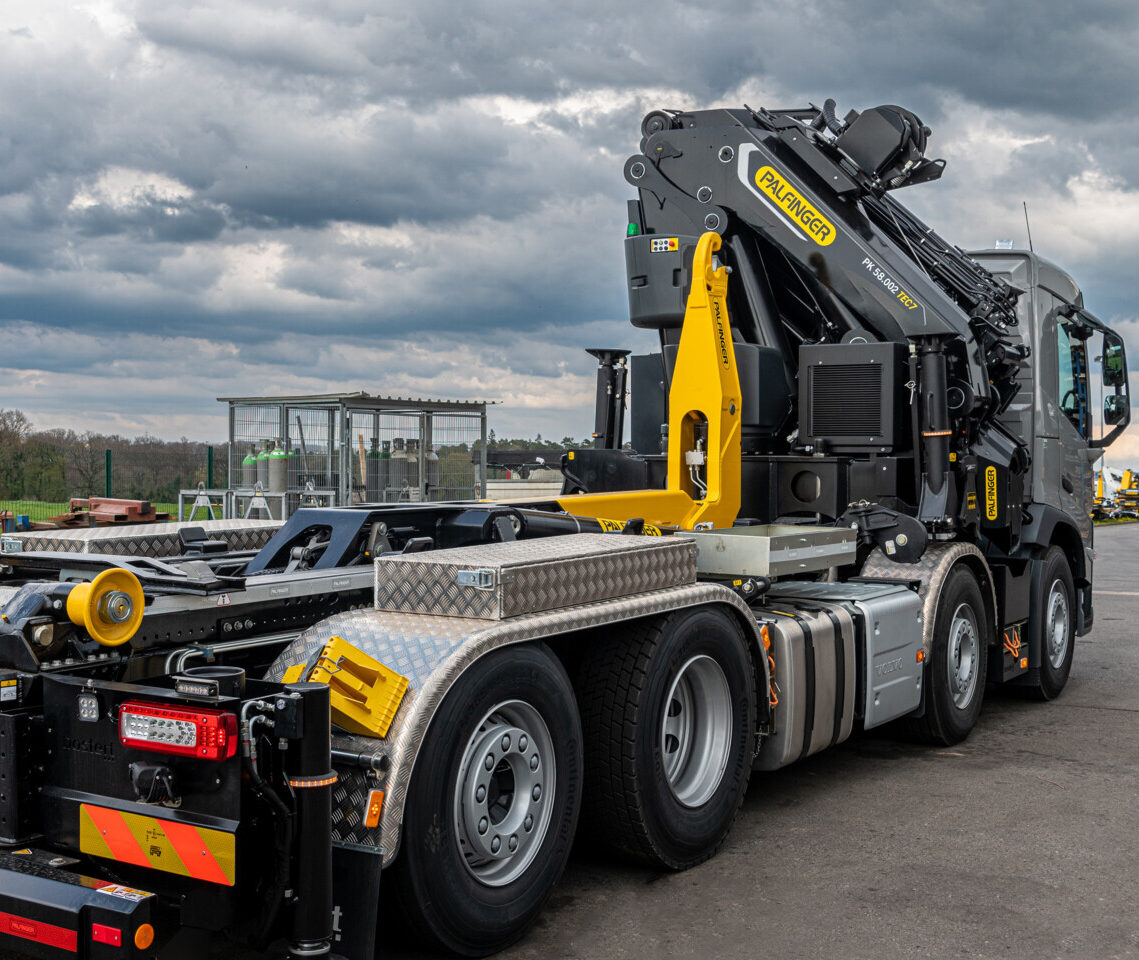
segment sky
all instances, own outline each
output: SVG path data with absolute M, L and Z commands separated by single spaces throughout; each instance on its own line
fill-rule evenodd
M 803 105 L 835 97 L 840 111 L 896 102 L 916 112 L 933 131 L 927 154 L 949 161 L 943 180 L 898 195 L 943 235 L 967 250 L 1005 238 L 1025 244 L 1022 200 L 1028 203 L 1035 249 L 1074 273 L 1091 309 L 1126 335 L 1131 357 L 1139 357 L 1139 309 L 1134 296 L 1139 235 L 1139 117 L 1134 109 L 1139 4 L 1107 0 L 1073 6 L 1049 0 L 932 0 L 900 9 L 893 0 L 618 4 L 570 0 L 558 4 L 366 0 L 193 2 L 5 0 L 0 33 L 0 407 L 23 409 L 37 427 L 218 440 L 226 436 L 224 397 L 362 390 L 385 395 L 495 400 L 489 422 L 499 436 L 583 437 L 591 430 L 595 365 L 586 346 L 649 348 L 653 340 L 628 325 L 622 245 L 626 220 L 623 161 L 638 148 L 640 118 L 651 109 Z M 1131 430 L 1112 450 L 1112 461 L 1139 459 L 1139 442 Z

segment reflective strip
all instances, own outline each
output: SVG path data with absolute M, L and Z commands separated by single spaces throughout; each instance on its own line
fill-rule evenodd
M 71 952 L 77 952 L 77 932 L 66 928 L 0 911 L 0 933 L 28 940 Z
M 140 866 L 151 866 L 150 860 L 143 851 L 120 812 L 82 803 L 80 810 L 80 851 Z
M 234 885 L 234 874 L 232 861 L 228 874 L 220 865 L 202 831 L 190 824 L 171 821 L 164 821 L 163 828 L 167 838 L 188 870 L 190 875 L 203 880 L 224 885 Z
M 294 778 L 289 779 L 289 785 L 294 788 L 316 788 L 334 785 L 338 779 L 338 775 L 334 772 L 328 775 L 316 777 Z
M 233 834 L 178 821 L 122 812 L 87 804 L 80 804 L 80 850 L 85 853 L 228 886 L 235 884 L 235 838 Z

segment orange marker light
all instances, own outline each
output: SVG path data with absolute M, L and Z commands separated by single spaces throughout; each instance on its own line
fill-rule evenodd
M 1021 658 L 1020 665 L 1022 669 L 1028 669 L 1028 658 Z
M 144 923 L 137 928 L 133 938 L 135 947 L 140 950 L 146 950 L 153 944 L 155 937 L 155 932 L 153 926 L 148 923 Z
M 923 663 L 925 658 L 924 649 L 919 649 L 916 653 L 916 663 Z
M 366 814 L 364 820 L 365 827 L 374 828 L 379 825 L 384 799 L 384 791 L 380 790 L 372 790 L 369 794 Z

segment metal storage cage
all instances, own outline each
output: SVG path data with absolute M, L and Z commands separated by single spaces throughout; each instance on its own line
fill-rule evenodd
M 257 482 L 268 495 L 268 510 L 276 519 L 283 508 L 286 516 L 299 505 L 349 505 L 358 503 L 456 500 L 486 497 L 486 401 L 459 401 L 382 397 L 361 393 L 274 397 L 217 398 L 228 405 L 229 431 L 229 475 L 240 515 L 253 500 Z M 479 449 L 482 457 L 471 457 Z

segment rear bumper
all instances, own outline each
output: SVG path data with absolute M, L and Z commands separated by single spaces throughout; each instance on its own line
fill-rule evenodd
M 19 956 L 55 960 L 74 957 L 83 960 L 121 960 L 154 957 L 159 944 L 154 932 L 154 913 L 159 904 L 154 894 L 66 870 L 74 861 L 28 848 L 0 851 L 0 950 Z

